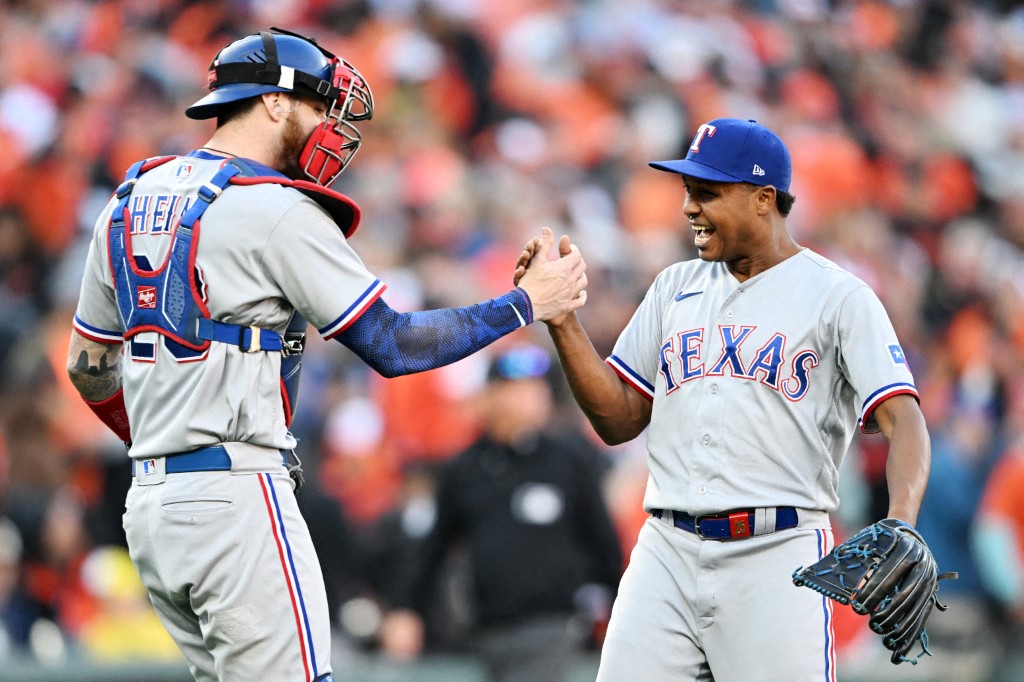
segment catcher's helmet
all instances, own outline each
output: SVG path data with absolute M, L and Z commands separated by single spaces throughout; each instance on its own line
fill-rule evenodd
M 312 135 L 299 159 L 306 175 L 318 184 L 329 185 L 351 160 L 361 143 L 361 133 L 349 122 L 371 119 L 373 111 L 372 95 L 361 74 L 349 63 L 316 44 L 314 40 L 275 27 L 237 40 L 222 48 L 211 64 L 208 76 L 210 93 L 186 109 L 186 116 L 195 119 L 215 118 L 221 105 L 272 92 L 287 92 L 323 98 L 328 108 L 327 120 Z

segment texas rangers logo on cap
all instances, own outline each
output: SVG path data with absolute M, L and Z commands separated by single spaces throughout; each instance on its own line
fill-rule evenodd
M 137 291 L 137 304 L 139 308 L 143 308 L 152 309 L 156 308 L 157 291 L 155 286 L 138 286 Z
M 684 159 L 648 163 L 653 168 L 709 181 L 729 183 L 744 182 L 760 186 L 771 185 L 780 191 L 789 192 L 792 173 L 792 162 L 787 148 L 780 138 L 767 128 L 753 120 L 724 118 L 710 121 L 699 126 Z

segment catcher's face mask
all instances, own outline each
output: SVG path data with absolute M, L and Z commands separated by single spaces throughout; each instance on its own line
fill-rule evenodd
M 352 122 L 371 119 L 373 111 L 372 96 L 364 78 L 351 64 L 318 45 L 315 40 L 276 27 L 237 40 L 222 49 L 212 62 L 208 75 L 209 93 L 186 110 L 186 116 L 199 120 L 215 117 L 224 104 L 272 92 L 286 92 L 323 99 L 328 109 L 327 120 L 313 132 L 299 156 L 299 164 L 307 178 L 322 186 L 329 186 L 346 167 L 361 144 L 361 135 Z
M 325 121 L 312 132 L 299 158 L 300 167 L 309 179 L 322 186 L 329 186 L 348 165 L 361 144 L 361 134 L 352 122 L 371 119 L 373 111 L 372 95 L 361 74 L 347 61 L 333 56 L 334 71 L 333 88 L 339 94 L 328 102 L 329 110 Z

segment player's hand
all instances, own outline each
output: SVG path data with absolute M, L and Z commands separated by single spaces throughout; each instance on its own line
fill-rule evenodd
M 560 257 L 552 261 L 550 252 L 554 241 L 552 230 L 543 226 L 540 237 L 528 242 L 520 256 L 513 279 L 515 284 L 525 290 L 530 297 L 533 308 L 534 318 L 556 326 L 564 320 L 565 315 L 578 309 L 586 303 L 586 264 L 576 246 L 572 244 L 566 235 L 561 236 L 558 247 Z
M 414 611 L 406 610 L 396 610 L 386 615 L 381 625 L 379 636 L 381 648 L 391 658 L 398 661 L 407 662 L 416 659 L 422 651 L 424 640 L 424 628 L 422 620 Z
M 540 240 L 537 236 L 529 240 L 524 247 L 517 261 L 515 269 L 513 273 L 513 286 L 518 286 L 520 281 L 525 273 L 528 265 L 534 256 L 539 246 Z M 562 240 L 559 245 L 561 251 Z

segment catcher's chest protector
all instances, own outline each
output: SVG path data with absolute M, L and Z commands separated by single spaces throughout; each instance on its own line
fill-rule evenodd
M 203 351 L 209 347 L 210 340 L 198 337 L 198 320 L 211 317 L 196 282 L 195 256 L 199 233 L 199 219 L 230 179 L 230 175 L 217 186 L 223 170 L 210 183 L 214 188 L 204 186 L 200 192 L 200 200 L 195 200 L 183 213 L 164 263 L 153 270 L 148 262 L 136 258 L 132 250 L 131 233 L 125 229 L 129 219 L 127 206 L 135 185 L 142 173 L 165 163 L 175 157 L 164 157 L 135 164 L 128 172 L 125 181 L 116 192 L 118 203 L 113 212 L 108 232 L 108 251 L 112 270 L 117 303 L 125 330 L 125 343 L 140 332 L 153 331 L 162 335 L 173 344 L 179 344 L 193 350 Z M 232 165 L 228 172 L 239 172 Z
M 286 424 L 290 424 L 297 394 L 306 322 L 296 311 L 283 337 L 272 330 L 241 326 L 212 320 L 206 304 L 205 286 L 195 262 L 200 232 L 200 217 L 237 175 L 248 174 L 245 184 L 271 183 L 286 184 L 275 178 L 255 177 L 249 167 L 235 159 L 227 162 L 209 182 L 201 188 L 197 198 L 178 197 L 174 200 L 188 202 L 172 235 L 172 242 L 164 261 L 155 268 L 143 257 L 136 257 L 132 249 L 128 204 L 132 191 L 142 174 L 178 157 L 168 156 L 138 162 L 127 171 L 125 182 L 114 192 L 119 201 L 112 214 L 108 232 L 108 250 L 117 304 L 125 330 L 124 343 L 132 345 L 131 356 L 137 359 L 151 353 L 155 357 L 156 349 L 135 342 L 134 337 L 142 332 L 156 332 L 163 337 L 166 348 L 177 357 L 194 356 L 194 351 L 204 351 L 215 341 L 237 346 L 247 352 L 265 351 L 282 353 L 281 390 Z

